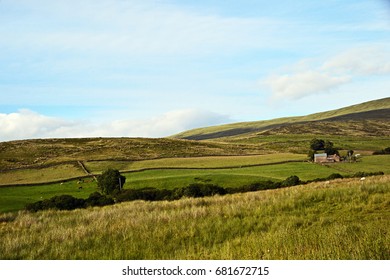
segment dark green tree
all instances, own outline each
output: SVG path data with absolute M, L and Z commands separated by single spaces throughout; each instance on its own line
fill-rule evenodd
M 310 145 L 311 150 L 317 151 L 318 150 L 323 150 L 325 146 L 325 141 L 321 139 L 319 139 L 315 138 L 311 140 Z
M 126 179 L 125 177 L 121 175 L 119 171 L 115 169 L 108 169 L 102 173 L 97 179 L 98 183 L 98 188 L 105 194 L 111 194 L 120 192 L 123 188 L 124 183 L 125 184 Z
M 327 155 L 333 155 L 335 154 L 339 155 L 339 151 L 338 150 L 334 148 L 334 146 L 333 142 L 332 142 L 328 140 L 327 139 L 324 143 L 324 149 L 325 153 L 329 154 Z

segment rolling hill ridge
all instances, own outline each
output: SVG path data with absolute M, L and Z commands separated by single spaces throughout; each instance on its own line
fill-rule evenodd
M 353 134 L 372 136 L 390 136 L 390 125 L 388 124 L 390 119 L 390 98 L 384 98 L 346 107 L 339 109 L 297 117 L 291 117 L 260 121 L 235 123 L 231 124 L 195 129 L 183 132 L 172 137 L 191 140 L 227 140 L 227 138 L 232 138 L 249 137 L 254 135 L 265 134 L 288 133 L 313 133 L 313 128 L 320 134 L 328 134 L 329 131 L 348 131 L 349 135 Z

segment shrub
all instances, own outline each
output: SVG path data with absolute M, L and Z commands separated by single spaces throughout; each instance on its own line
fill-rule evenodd
M 336 179 L 340 179 L 344 178 L 341 174 L 337 173 L 334 173 L 330 175 L 325 179 L 331 180 Z
M 72 210 L 78 208 L 84 208 L 85 200 L 83 199 L 76 198 L 70 195 L 63 195 L 59 196 L 56 196 L 51 198 L 50 201 L 54 206 L 54 208 L 61 210 Z
M 388 147 L 382 150 L 376 151 L 372 154 L 375 155 L 383 155 L 390 154 L 390 147 Z
M 262 181 L 254 183 L 247 185 L 242 186 L 237 188 L 229 188 L 228 191 L 230 193 L 240 193 L 257 191 L 261 190 L 274 189 L 281 187 L 281 183 L 279 182 L 274 182 L 270 180 L 266 180 L 268 181 Z
M 124 190 L 116 196 L 116 201 L 119 202 L 127 201 L 140 200 L 154 201 L 163 200 L 171 200 L 172 198 L 172 191 L 165 189 L 146 188 L 142 189 L 130 189 Z
M 375 176 L 380 175 L 384 175 L 384 172 L 381 171 L 377 172 L 357 172 L 350 177 L 357 177 L 355 178 L 364 177 Z
M 90 195 L 85 201 L 85 206 L 92 206 L 90 207 L 97 206 L 102 206 L 111 205 L 115 203 L 113 199 L 110 197 L 105 196 L 98 192 L 95 192 L 91 194 Z
M 294 175 L 292 176 L 291 176 L 287 178 L 283 181 L 281 182 L 281 186 L 286 187 L 292 186 L 299 185 L 301 182 L 298 176 Z
M 63 210 L 72 210 L 78 208 L 84 208 L 85 206 L 85 200 L 83 199 L 76 198 L 72 196 L 68 195 L 63 195 L 59 196 L 55 196 L 49 199 L 47 199 L 26 205 L 25 208 L 28 211 L 36 212 L 40 210 L 54 209 Z
M 195 183 L 187 186 L 181 189 L 181 191 L 176 191 L 176 195 L 178 195 L 182 197 L 197 197 L 212 196 L 218 194 L 223 195 L 227 193 L 226 189 L 223 188 L 217 185 L 211 184 L 207 184 Z

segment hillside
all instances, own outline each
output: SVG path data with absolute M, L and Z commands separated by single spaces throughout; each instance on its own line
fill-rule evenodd
M 88 161 L 119 160 L 132 161 L 162 158 L 189 157 L 238 155 L 255 154 L 264 153 L 259 149 L 250 145 L 243 144 L 238 146 L 233 144 L 213 143 L 176 139 L 151 138 L 82 138 L 78 139 L 41 139 L 0 142 L 0 171 L 24 168 L 34 168 L 55 165 L 60 163 L 77 164 L 77 161 Z
M 312 126 L 318 127 L 315 134 L 321 134 L 328 135 L 331 130 L 335 127 L 340 128 L 337 130 L 343 130 L 345 134 L 354 127 L 354 134 L 370 136 L 390 136 L 390 98 L 385 98 L 355 105 L 339 109 L 304 116 L 281 118 L 262 121 L 234 123 L 225 125 L 201 128 L 183 132 L 172 137 L 177 138 L 196 140 L 225 140 L 232 137 L 236 140 L 241 137 L 249 137 L 261 133 L 276 134 L 281 128 L 285 129 L 285 133 L 293 132 L 298 134 L 313 133 Z M 297 124 L 300 129 L 297 130 Z

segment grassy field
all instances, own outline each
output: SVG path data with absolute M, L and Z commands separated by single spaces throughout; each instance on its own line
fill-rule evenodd
M 171 169 L 165 170 L 151 170 L 125 174 L 127 178 L 126 188 L 139 188 L 148 187 L 172 189 L 176 187 L 183 187 L 191 183 L 200 182 L 204 182 L 216 184 L 224 187 L 233 188 L 263 180 L 283 180 L 292 175 L 296 175 L 303 180 L 309 180 L 317 178 L 324 178 L 336 172 L 328 167 L 305 162 L 301 163 L 287 163 L 274 165 L 270 165 L 242 168 L 234 168 L 215 170 L 190 170 Z
M 282 153 L 280 154 L 257 155 L 249 156 L 225 156 L 203 157 L 179 158 L 169 158 L 149 160 L 140 160 L 136 161 L 122 160 L 121 161 L 115 160 L 89 161 L 83 163 L 89 171 L 95 174 L 100 173 L 108 168 L 112 168 L 117 169 L 123 172 L 130 171 L 134 171 L 147 169 L 170 168 L 213 168 L 236 167 L 276 163 L 284 161 L 297 161 L 306 159 L 306 155 Z M 87 175 L 76 161 L 74 164 L 69 163 L 59 164 L 52 166 L 36 168 L 36 167 L 2 171 L 0 174 L 0 185 L 9 185 L 36 184 L 64 180 Z
M 135 201 L 102 208 L 92 208 L 70 211 L 47 211 L 35 213 L 10 213 L 0 215 L 0 259 L 355 259 L 390 260 L 390 176 L 380 176 L 367 178 L 363 185 L 359 179 L 337 180 L 330 184 L 314 183 L 308 185 L 268 191 L 194 199 L 186 199 L 170 202 L 149 202 Z
M 78 181 L 72 181 L 68 182 L 34 186 L 3 187 L 0 187 L 0 213 L 4 212 L 17 211 L 23 209 L 26 204 L 53 197 L 53 196 L 65 194 L 71 195 L 75 197 L 82 198 L 87 198 L 90 193 L 97 191 L 97 187 L 95 182 L 90 180 L 86 180 L 82 185 L 76 183 Z M 81 185 L 82 187 L 83 188 L 79 189 Z
M 371 172 L 382 171 L 386 174 L 390 174 L 390 155 L 378 155 L 374 156 L 366 156 L 362 158 L 361 162 L 351 163 L 345 162 L 337 164 L 333 164 L 327 165 L 336 171 L 339 170 L 346 172 L 352 173 L 361 172 Z
M 215 168 L 236 167 L 274 163 L 288 161 L 302 161 L 308 158 L 307 156 L 302 154 L 282 153 L 276 154 L 259 155 L 245 156 L 226 156 L 202 157 L 180 158 L 168 158 L 151 160 L 135 161 L 88 161 L 84 163 L 88 170 L 94 173 L 99 173 L 108 168 L 112 168 L 124 171 L 133 171 L 146 169 L 163 168 Z
M 296 175 L 303 181 L 319 178 L 325 178 L 334 173 L 339 173 L 343 175 L 349 175 L 359 172 L 374 172 L 381 171 L 390 176 L 390 156 L 380 155 L 376 156 L 366 156 L 356 163 L 343 163 L 324 165 L 320 165 L 307 162 L 295 162 L 248 167 L 213 169 L 156 169 L 124 173 L 126 180 L 125 189 L 131 188 L 138 189 L 149 187 L 161 189 L 172 189 L 186 186 L 192 183 L 211 183 L 227 188 L 235 188 L 265 180 L 283 180 L 292 175 Z M 63 183 L 57 183 L 45 185 L 9 187 L 0 187 L 0 212 L 16 211 L 22 209 L 25 204 L 52 197 L 56 195 L 69 194 L 78 197 L 85 198 L 91 193 L 98 190 L 95 182 L 91 178 L 87 178 L 83 184 L 77 184 L 77 180 Z M 214 162 L 207 158 L 197 158 L 193 163 L 188 159 L 171 159 L 136 162 L 139 168 L 155 166 L 166 168 L 170 161 L 172 165 L 185 160 L 189 166 L 221 167 L 235 163 L 252 163 L 271 163 L 273 159 L 269 156 L 250 156 L 248 157 L 222 157 Z M 96 162 L 103 163 L 106 168 L 108 162 Z M 158 163 L 162 165 L 154 165 Z
M 44 168 L 20 169 L 0 172 L 0 185 L 15 184 L 36 184 L 54 181 L 58 181 L 87 175 L 77 164 L 66 164 L 61 164 Z

